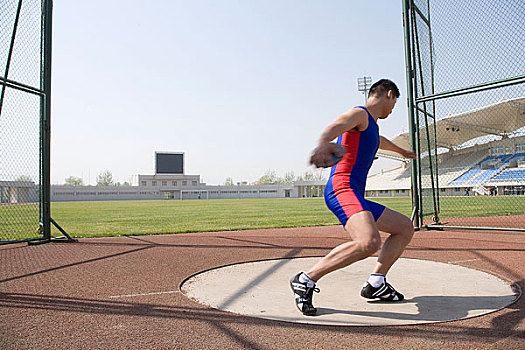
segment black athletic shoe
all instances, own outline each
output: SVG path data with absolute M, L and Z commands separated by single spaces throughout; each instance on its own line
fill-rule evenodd
M 403 294 L 398 292 L 385 280 L 384 284 L 376 288 L 371 285 L 367 282 L 364 285 L 361 291 L 361 296 L 365 298 L 372 299 L 376 299 L 378 298 L 385 301 L 402 301 L 404 298 Z
M 313 292 L 320 292 L 319 288 L 315 288 L 315 286 L 308 288 L 306 283 L 299 282 L 299 277 L 302 272 L 296 275 L 292 278 L 290 282 L 291 288 L 294 293 L 296 306 L 304 315 L 311 316 L 316 314 L 317 310 L 312 304 Z

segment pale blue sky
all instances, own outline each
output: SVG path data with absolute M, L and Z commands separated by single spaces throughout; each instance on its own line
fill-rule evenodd
M 255 181 L 270 168 L 282 176 L 289 170 L 298 175 L 312 169 L 308 164 L 309 155 L 324 127 L 348 108 L 363 103 L 364 97 L 357 89 L 357 78 L 367 74 L 375 80 L 385 77 L 392 79 L 399 85 L 402 95 L 392 115 L 380 124 L 380 133 L 390 138 L 407 129 L 405 75 L 401 0 L 347 1 L 271 0 L 119 1 L 54 1 L 52 165 L 52 183 L 62 183 L 69 175 L 82 177 L 86 183 L 94 184 L 97 174 L 108 168 L 118 182 L 128 181 L 133 174 L 154 174 L 154 151 L 185 151 L 186 174 L 199 174 L 207 184 L 222 184 L 227 176 L 237 181 Z M 374 165 L 372 172 L 397 163 L 381 160 Z

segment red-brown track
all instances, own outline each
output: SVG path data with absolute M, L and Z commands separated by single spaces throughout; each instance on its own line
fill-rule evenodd
M 258 230 L 149 236 L 80 239 L 79 243 L 65 244 L 55 243 L 33 246 L 19 244 L 0 246 L 0 349 L 318 349 L 525 349 L 525 297 L 506 308 L 483 316 L 450 322 L 399 327 L 348 327 L 314 326 L 266 320 L 237 315 L 207 307 L 189 299 L 179 291 L 179 285 L 186 277 L 203 270 L 234 263 L 267 259 L 314 256 L 321 256 L 347 238 L 340 226 Z M 403 257 L 455 263 L 487 271 L 509 280 L 517 290 L 525 289 L 525 232 L 475 231 L 447 229 L 443 231 L 418 231 Z M 358 297 L 358 291 L 348 290 L 349 297 Z

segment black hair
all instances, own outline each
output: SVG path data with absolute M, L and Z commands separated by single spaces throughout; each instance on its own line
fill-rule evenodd
M 373 84 L 370 89 L 369 92 L 369 96 L 371 95 L 375 95 L 379 97 L 390 90 L 392 90 L 396 98 L 399 98 L 400 94 L 399 90 L 395 83 L 393 81 L 386 79 L 381 79 Z

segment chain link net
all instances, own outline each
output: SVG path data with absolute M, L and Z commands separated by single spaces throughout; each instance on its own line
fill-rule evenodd
M 25 91 L 17 87 L 24 86 L 33 88 L 36 92 L 40 90 L 41 73 L 42 11 L 42 0 L 2 0 L 0 4 L 0 78 L 0 89 L 2 93 L 0 103 L 0 241 L 4 242 L 42 237 L 39 231 L 40 211 L 40 143 L 41 96 L 37 93 Z
M 414 0 L 411 5 L 410 18 L 410 40 L 412 47 L 411 56 L 414 76 L 416 144 L 420 159 L 417 171 L 420 190 L 420 205 L 424 223 L 437 223 L 463 226 L 525 228 L 525 49 L 525 1 L 511 0 L 502 2 L 471 0 L 453 2 L 440 0 Z

